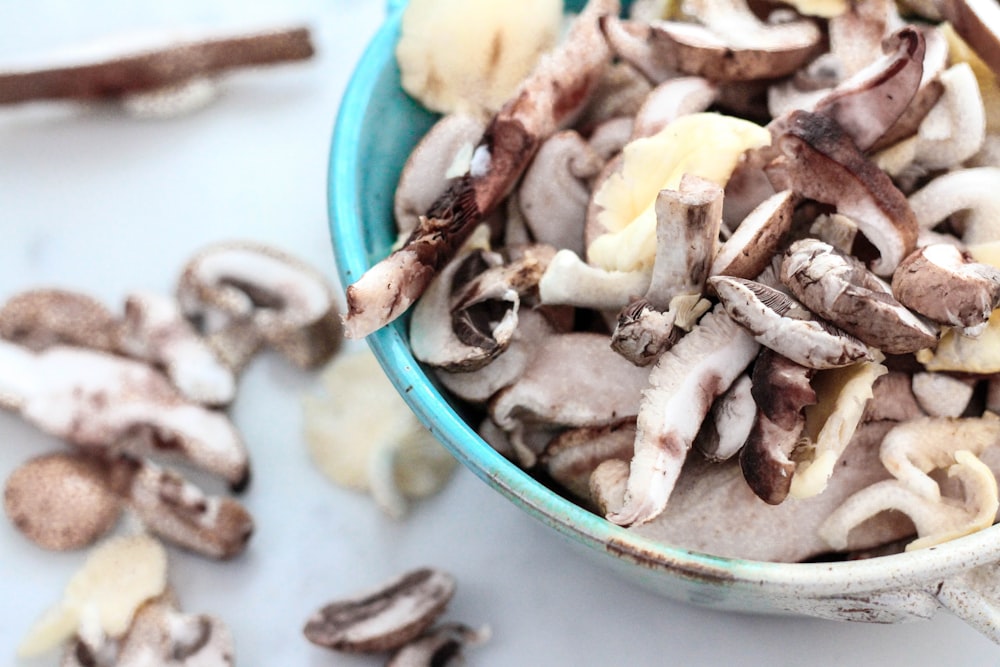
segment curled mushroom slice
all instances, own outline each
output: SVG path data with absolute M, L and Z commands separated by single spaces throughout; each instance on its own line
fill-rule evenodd
M 187 614 L 177 609 L 170 599 L 163 596 L 146 602 L 138 611 L 128 631 L 121 643 L 114 667 L 142 667 L 154 664 L 166 667 L 228 667 L 235 664 L 235 648 L 231 632 L 219 618 L 204 614 Z
M 903 261 L 893 276 L 892 290 L 897 299 L 908 307 L 933 321 L 952 326 L 965 328 L 985 325 L 994 309 L 1000 306 L 1000 270 L 982 263 L 974 262 L 970 256 L 951 244 L 936 243 L 921 247 Z
M 963 220 L 962 240 L 969 245 L 973 245 L 991 242 L 1000 238 L 1000 227 L 996 222 L 1000 217 L 1000 201 L 992 190 L 1000 179 L 1000 167 L 981 167 L 953 171 L 937 177 L 908 198 L 921 228 L 930 228 L 959 211 L 968 211 Z
M 769 265 L 792 225 L 794 207 L 798 200 L 792 190 L 784 190 L 769 197 L 759 204 L 741 221 L 732 234 L 719 249 L 714 258 L 709 271 L 709 275 L 724 275 L 752 279 L 756 277 Z
M 477 646 L 486 642 L 491 636 L 491 630 L 487 625 L 477 629 L 458 623 L 445 623 L 431 629 L 419 637 L 405 645 L 393 654 L 387 662 L 385 667 L 421 667 L 425 665 L 441 665 L 450 664 L 454 661 L 462 662 L 464 648 L 468 646 Z
M 633 454 L 635 434 L 635 419 L 629 418 L 608 425 L 568 429 L 554 438 L 548 443 L 539 459 L 540 464 L 553 479 L 581 501 L 588 502 L 591 474 L 604 460 L 615 459 L 628 462 Z
M 707 110 L 716 99 L 718 91 L 716 85 L 701 77 L 675 77 L 667 80 L 660 84 L 649 93 L 642 105 L 635 114 L 632 139 L 653 136 L 679 117 Z
M 232 369 L 223 364 L 182 313 L 179 305 L 174 299 L 149 292 L 131 294 L 126 300 L 121 331 L 121 349 L 125 354 L 163 367 L 169 378 L 185 397 L 196 402 L 211 405 L 226 405 L 235 397 L 236 383 Z
M 781 267 L 781 280 L 808 309 L 865 343 L 889 354 L 905 354 L 933 346 L 937 340 L 936 334 L 894 298 L 889 286 L 870 272 L 854 257 L 840 252 L 829 245 L 815 239 L 802 239 L 792 244 L 785 252 Z
M 803 306 L 787 295 L 775 289 L 754 281 L 723 276 L 713 276 L 707 281 L 731 317 L 751 334 L 755 340 L 797 363 L 810 368 L 819 369 L 840 367 L 871 358 L 871 353 L 862 342 L 826 323 L 817 319 Z
M 745 374 L 739 378 L 720 396 L 716 399 L 694 442 L 694 446 L 708 459 L 714 461 L 725 461 L 736 455 L 743 446 L 753 427 L 757 410 L 751 391 L 752 381 L 750 375 Z
M 905 197 L 893 183 L 889 176 L 864 156 L 851 139 L 832 119 L 823 114 L 796 111 L 789 116 L 775 142 L 783 157 L 774 163 L 778 176 L 803 196 L 836 206 L 838 213 L 848 216 L 857 223 L 859 230 L 878 250 L 881 256 L 870 265 L 877 275 L 890 276 L 902 259 L 915 249 L 918 230 L 917 220 Z
M 116 317 L 100 302 L 84 294 L 62 289 L 37 289 L 23 292 L 12 297 L 0 308 L 0 338 L 16 343 L 35 351 L 39 351 L 55 345 L 71 345 L 109 352 L 117 352 L 119 345 L 119 324 Z
M 288 254 L 269 246 L 248 242 L 233 242 L 207 247 L 186 264 L 177 285 L 177 297 L 185 314 L 201 324 L 214 350 L 232 369 L 241 369 L 261 345 L 269 345 L 301 368 L 313 368 L 328 360 L 338 349 L 342 335 L 340 321 L 332 291 L 326 279 L 316 270 Z
M 108 477 L 104 468 L 95 460 L 71 453 L 57 453 L 35 457 L 15 469 L 7 479 L 4 488 L 4 509 L 14 526 L 33 542 L 46 549 L 62 551 L 81 548 L 92 543 L 110 531 L 120 515 L 121 503 L 108 486 Z
M 236 489 L 243 488 L 249 481 L 248 455 L 238 432 L 226 416 L 185 400 L 163 375 L 148 365 L 132 360 L 80 348 L 54 347 L 36 354 L 13 344 L 0 341 L 0 368 L 5 369 L 0 385 L 0 404 L 18 411 L 29 423 L 82 449 L 112 455 L 118 451 L 176 459 L 220 476 Z
M 319 646 L 352 653 L 394 650 L 415 639 L 431 626 L 444 610 L 454 594 L 456 582 L 450 574 L 430 568 L 421 568 L 404 574 L 385 583 L 379 587 L 324 606 L 309 618 L 304 629 L 305 638 Z
M 754 358 L 760 348 L 752 338 L 718 306 L 704 317 L 693 330 L 659 358 L 648 378 L 649 387 L 643 392 L 637 419 L 637 431 L 624 506 L 606 518 L 620 525 L 643 524 L 660 514 L 666 506 L 687 454 L 713 401 L 726 390 Z

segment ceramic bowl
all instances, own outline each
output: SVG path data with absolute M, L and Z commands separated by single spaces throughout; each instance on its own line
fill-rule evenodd
M 1000 643 L 1000 526 L 932 548 L 890 556 L 850 562 L 787 564 L 723 558 L 670 547 L 641 538 L 579 507 L 538 482 L 491 448 L 463 419 L 456 404 L 443 394 L 409 350 L 405 317 L 371 335 L 367 340 L 393 383 L 419 418 L 466 467 L 520 508 L 564 536 L 581 551 L 646 588 L 680 600 L 727 610 L 767 613 L 792 613 L 825 618 L 871 622 L 894 622 L 930 617 L 944 606 Z M 329 172 L 329 211 L 339 277 L 345 286 L 354 282 L 370 265 L 388 254 L 395 232 L 391 205 L 398 175 L 411 148 L 436 119 L 401 91 L 394 52 L 403 4 L 390 1 L 387 18 L 361 58 L 344 97 L 335 130 Z

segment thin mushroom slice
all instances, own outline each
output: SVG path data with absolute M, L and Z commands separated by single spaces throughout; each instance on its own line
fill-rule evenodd
M 653 136 L 679 117 L 707 110 L 716 99 L 718 92 L 716 85 L 701 77 L 675 77 L 667 80 L 660 84 L 649 93 L 642 105 L 635 114 L 631 139 Z
M 0 309 L 0 338 L 16 343 L 37 352 L 55 345 L 71 345 L 114 353 L 119 349 L 119 322 L 112 312 L 97 300 L 84 294 L 64 289 L 35 289 L 16 294 L 6 301 Z
M 454 594 L 456 582 L 449 573 L 429 568 L 420 568 L 404 574 L 385 583 L 380 587 L 324 606 L 309 618 L 304 628 L 304 634 L 309 641 L 320 646 L 350 653 L 387 651 L 397 649 L 413 640 L 426 631 L 443 612 Z
M 707 281 L 731 317 L 744 328 L 760 343 L 797 363 L 810 368 L 821 369 L 845 366 L 871 357 L 871 353 L 862 342 L 826 323 L 816 319 L 806 308 L 784 293 L 755 281 L 715 275 Z
M 568 429 L 554 438 L 547 445 L 538 461 L 550 477 L 581 501 L 590 502 L 590 479 L 593 472 L 600 464 L 609 459 L 615 459 L 628 462 L 632 456 L 635 437 L 635 419 L 628 418 L 609 425 Z
M 385 667 L 422 667 L 430 665 L 449 665 L 455 662 L 460 665 L 463 661 L 462 651 L 466 647 L 475 647 L 488 641 L 491 636 L 491 630 L 487 625 L 477 629 L 458 623 L 445 623 L 431 629 L 419 637 L 405 645 L 393 654 L 387 662 Z
M 694 445 L 706 459 L 718 462 L 728 460 L 737 454 L 743 446 L 753 427 L 757 410 L 751 391 L 752 381 L 750 375 L 744 374 L 739 378 L 721 395 L 715 401 L 695 440 Z
M 714 400 L 726 390 L 751 362 L 759 350 L 757 343 L 720 308 L 705 315 L 693 330 L 659 358 L 648 378 L 649 386 L 643 393 L 637 419 L 637 430 L 624 507 L 606 517 L 618 525 L 642 524 L 655 518 L 666 506 L 687 454 Z
M 435 274 L 447 264 L 481 220 L 499 206 L 520 178 L 544 139 L 550 136 L 584 107 L 610 57 L 610 52 L 597 24 L 599 17 L 619 12 L 618 0 L 590 0 L 580 15 L 576 18 L 563 42 L 543 58 L 515 94 L 492 119 L 474 151 L 469 173 L 460 178 L 429 208 L 403 246 L 373 266 L 347 289 L 347 313 L 344 322 L 348 338 L 362 338 L 397 318 L 419 298 Z
M 878 421 L 884 420 L 902 422 L 926 416 L 926 414 L 914 395 L 911 373 L 893 370 L 877 378 L 872 387 L 872 397 L 866 405 L 861 422 Z
M 912 374 L 912 392 L 917 403 L 929 417 L 959 417 L 964 414 L 973 396 L 975 385 L 975 380 L 957 378 L 944 373 L 923 372 Z
M 939 243 L 922 247 L 905 259 L 892 277 L 892 290 L 897 299 L 908 307 L 933 321 L 950 326 L 964 328 L 984 326 L 992 313 L 1000 304 L 1000 270 L 972 260 L 971 256 L 952 245 Z
M 769 197 L 759 204 L 741 221 L 732 234 L 720 247 L 713 260 L 709 271 L 709 275 L 724 275 L 749 279 L 754 279 L 769 265 L 791 228 L 794 209 L 797 198 L 792 190 L 784 190 Z
M 552 258 L 539 282 L 539 295 L 542 303 L 549 305 L 567 305 L 598 310 L 619 310 L 628 305 L 632 296 L 643 294 L 648 290 L 651 279 L 651 272 L 648 268 L 624 271 L 608 270 L 586 263 L 580 256 L 568 250 L 559 250 Z
M 937 334 L 894 298 L 889 286 L 866 269 L 859 260 L 815 239 L 802 239 L 792 244 L 784 253 L 780 279 L 809 310 L 865 343 L 888 354 L 905 354 L 933 346 L 937 341 Z
M 625 358 L 638 366 L 647 366 L 652 363 L 678 340 L 681 333 L 675 325 L 676 313 L 669 310 L 662 312 L 652 307 L 646 299 L 638 299 L 620 311 L 616 325 L 611 337 L 611 347 Z
M 178 609 L 171 595 L 166 595 L 147 601 L 137 612 L 127 633 L 120 643 L 114 667 L 146 667 L 153 664 L 169 667 L 229 667 L 235 664 L 235 654 L 233 638 L 229 629 L 219 618 L 205 614 L 188 614 Z
M 990 0 L 943 0 L 937 4 L 945 19 L 949 21 L 961 37 L 967 41 L 981 58 L 987 63 L 994 73 L 1000 73 L 1000 8 Z
M 979 167 L 958 170 L 940 175 L 909 197 L 909 203 L 916 215 L 919 226 L 925 229 L 931 228 L 959 211 L 967 211 L 964 221 L 963 242 L 971 246 L 1000 240 L 1000 225 L 996 224 L 1000 217 L 1000 200 L 995 193 L 996 184 L 1000 182 L 1000 167 Z

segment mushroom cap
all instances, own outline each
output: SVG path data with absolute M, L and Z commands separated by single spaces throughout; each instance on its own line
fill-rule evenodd
M 0 309 L 0 337 L 36 351 L 60 344 L 78 346 L 115 353 L 119 346 L 119 324 L 116 317 L 101 303 L 88 295 L 64 289 L 49 288 L 25 291 L 11 297 Z

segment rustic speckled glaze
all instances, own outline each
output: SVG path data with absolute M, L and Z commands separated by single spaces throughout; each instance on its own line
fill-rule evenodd
M 464 465 L 530 515 L 562 534 L 581 552 L 644 587 L 682 601 L 727 610 L 763 613 L 791 613 L 829 619 L 884 623 L 926 619 L 945 607 L 1000 644 L 1000 526 L 929 549 L 854 562 L 785 564 L 721 558 L 671 547 L 641 538 L 577 506 L 544 487 L 488 446 L 466 422 L 409 351 L 405 318 L 371 335 L 368 341 L 395 386 L 421 420 Z M 353 283 L 373 262 L 387 254 L 394 237 L 392 199 L 397 177 L 410 150 L 436 119 L 402 92 L 393 53 L 404 1 L 391 0 L 387 19 L 360 61 L 343 100 L 335 131 L 329 171 L 329 212 L 339 275 L 344 286 Z

